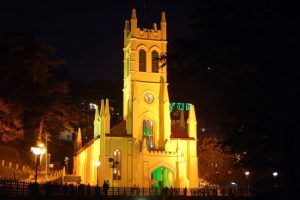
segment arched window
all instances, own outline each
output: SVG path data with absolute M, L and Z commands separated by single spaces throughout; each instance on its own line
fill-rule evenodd
M 146 54 L 145 50 L 141 49 L 139 52 L 139 71 L 144 72 L 146 72 Z
M 121 152 L 117 149 L 116 149 L 113 154 L 113 180 L 121 180 Z
M 148 149 L 153 149 L 154 147 L 154 142 L 153 125 L 153 121 L 151 120 L 144 120 L 143 123 L 143 137 L 146 138 L 146 141 Z
M 159 68 L 158 64 L 159 64 L 158 60 L 159 62 L 158 55 L 157 51 L 152 51 L 152 72 L 158 73 Z

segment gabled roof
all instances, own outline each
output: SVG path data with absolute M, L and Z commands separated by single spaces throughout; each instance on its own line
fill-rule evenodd
M 117 137 L 128 137 L 128 135 L 126 129 L 126 122 L 124 119 L 122 122 L 118 124 L 111 128 L 110 132 L 111 133 L 106 135 L 106 136 Z

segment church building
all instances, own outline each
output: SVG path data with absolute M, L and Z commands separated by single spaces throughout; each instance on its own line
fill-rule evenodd
M 165 12 L 161 12 L 160 30 L 155 22 L 150 30 L 139 28 L 135 9 L 132 9 L 131 19 L 125 21 L 124 36 L 124 61 L 123 114 L 123 122 L 111 128 L 110 123 L 110 112 L 109 99 L 101 100 L 100 106 L 96 107 L 94 123 L 94 138 L 84 146 L 81 145 L 81 134 L 79 129 L 75 143 L 76 149 L 74 157 L 74 174 L 81 177 L 81 183 L 95 185 L 102 184 L 104 180 L 109 180 L 111 186 L 129 187 L 135 185 L 141 187 L 185 187 L 190 188 L 198 186 L 197 130 L 197 124 L 194 105 L 190 104 L 188 113 L 185 118 L 182 110 L 179 119 L 171 119 L 167 77 L 167 66 L 164 58 L 167 52 L 167 26 Z

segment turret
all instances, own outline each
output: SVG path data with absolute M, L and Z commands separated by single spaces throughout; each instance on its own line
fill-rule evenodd
M 167 25 L 166 20 L 165 12 L 162 12 L 161 15 L 161 21 L 160 25 L 161 23 L 161 28 L 162 40 L 166 40 L 167 36 L 167 34 L 166 23 Z

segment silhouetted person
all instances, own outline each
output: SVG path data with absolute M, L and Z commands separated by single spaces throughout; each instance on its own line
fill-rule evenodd
M 170 196 L 173 196 L 173 187 L 171 185 L 169 192 Z
M 74 194 L 74 185 L 73 184 L 69 186 L 70 194 L 70 196 L 73 196 Z
M 87 196 L 91 196 L 91 187 L 89 183 L 87 186 Z
M 106 180 L 104 180 L 103 185 L 103 192 L 106 197 L 108 194 L 108 188 L 109 188 L 108 184 Z
M 65 197 L 68 193 L 68 189 L 69 191 L 68 185 L 65 183 L 63 187 L 63 192 Z
M 99 197 L 101 194 L 101 190 L 100 192 L 101 188 L 97 185 L 95 188 L 95 196 Z
M 83 196 L 84 194 L 84 186 L 85 185 L 81 184 L 78 186 L 78 190 L 79 196 Z
M 188 195 L 187 194 L 187 188 L 185 187 L 183 191 L 184 192 L 184 196 Z

